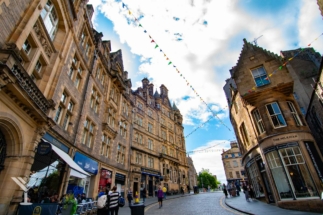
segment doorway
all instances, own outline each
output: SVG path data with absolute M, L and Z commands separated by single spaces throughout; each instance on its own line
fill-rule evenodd
M 151 177 L 149 178 L 148 187 L 148 194 L 149 196 L 153 196 L 153 182 Z

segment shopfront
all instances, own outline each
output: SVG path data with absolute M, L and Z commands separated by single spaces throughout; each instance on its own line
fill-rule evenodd
M 99 185 L 98 192 L 103 191 L 104 191 L 107 187 L 110 191 L 112 187 L 112 171 L 109 170 L 105 168 L 101 168 L 100 173 Z
M 29 193 L 33 203 L 38 203 L 47 197 L 49 197 L 56 194 L 61 195 L 64 191 L 62 190 L 64 186 L 64 177 L 66 173 L 66 166 L 70 166 L 71 170 L 81 175 L 90 175 L 77 165 L 68 154 L 69 148 L 64 144 L 60 142 L 47 133 L 39 143 L 35 154 L 34 161 L 31 168 L 31 174 L 30 179 L 27 185 L 30 188 Z M 48 141 L 50 138 L 50 142 Z
M 80 194 L 85 193 L 87 197 L 92 198 L 93 198 L 93 189 L 91 189 L 95 183 L 96 176 L 98 172 L 98 162 L 79 152 L 76 152 L 74 156 L 74 162 L 85 171 L 88 173 L 87 175 L 81 174 L 77 171 L 71 170 L 70 175 L 69 182 L 67 190 L 73 192 L 75 196 L 79 195 Z
M 145 187 L 148 192 L 148 196 L 154 196 L 155 191 L 159 190 L 158 189 L 158 186 L 160 182 L 161 175 L 160 172 L 153 170 L 145 168 L 141 168 L 141 181 L 142 187 Z
M 115 178 L 115 184 L 117 187 L 117 192 L 118 190 L 121 194 L 121 196 L 124 196 L 125 188 L 126 177 L 125 175 L 120 173 L 116 173 Z
M 280 200 L 292 199 L 294 200 L 315 197 L 319 197 L 318 189 L 315 185 L 311 174 L 308 168 L 308 165 L 305 161 L 304 157 L 304 153 L 297 142 L 292 142 L 290 143 L 282 144 L 264 149 L 264 153 L 269 167 L 274 180 L 279 197 Z M 322 163 L 321 159 L 317 159 L 317 163 L 319 164 L 319 160 Z M 319 166 L 317 169 L 320 172 Z

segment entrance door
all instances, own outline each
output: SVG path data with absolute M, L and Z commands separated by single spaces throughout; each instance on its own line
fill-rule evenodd
M 153 196 L 153 181 L 151 180 L 149 180 L 148 185 L 148 190 L 149 196 Z
M 265 186 L 266 192 L 268 197 L 269 203 L 273 203 L 275 202 L 271 188 L 269 182 L 265 168 L 265 164 L 263 163 L 262 159 L 259 159 L 257 162 L 261 177 L 263 182 Z

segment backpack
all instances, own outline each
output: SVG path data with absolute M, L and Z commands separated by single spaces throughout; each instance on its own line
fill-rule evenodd
M 97 201 L 97 208 L 100 209 L 104 208 L 106 206 L 107 200 L 107 195 L 103 195 L 99 197 Z
M 119 207 L 123 207 L 125 204 L 125 199 L 121 196 L 120 195 L 118 202 Z

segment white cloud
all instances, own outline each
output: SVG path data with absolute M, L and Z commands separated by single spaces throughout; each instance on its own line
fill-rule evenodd
M 210 142 L 209 142 L 204 145 L 193 150 L 194 152 L 195 153 L 189 155 L 192 159 L 197 173 L 203 169 L 201 168 L 208 169 L 213 175 L 217 175 L 218 180 L 222 183 L 226 183 L 226 178 L 222 161 L 221 154 L 223 149 L 226 150 L 230 148 L 229 145 L 230 147 L 229 141 L 225 140 L 214 140 Z M 215 147 L 210 147 L 213 146 Z

